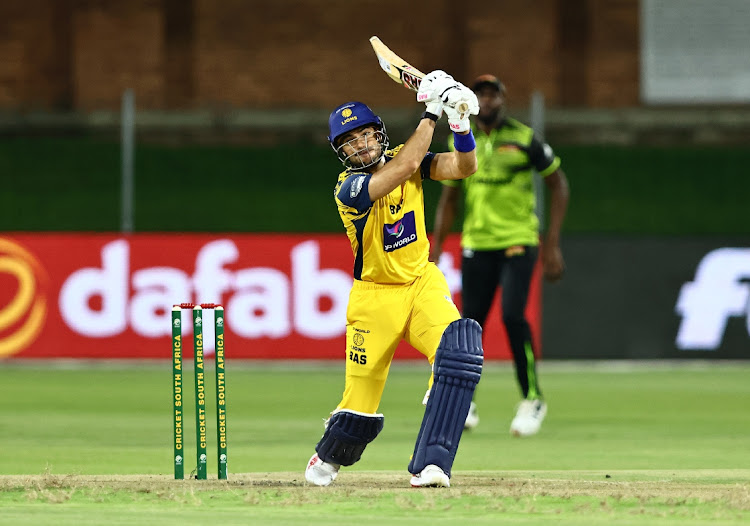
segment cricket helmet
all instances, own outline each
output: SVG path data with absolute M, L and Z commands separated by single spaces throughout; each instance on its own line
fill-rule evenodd
M 339 159 L 346 168 L 364 168 L 375 164 L 380 161 L 389 145 L 389 141 L 384 123 L 368 106 L 361 102 L 351 101 L 343 104 L 333 110 L 329 117 L 329 133 L 328 140 Z M 343 150 L 344 144 L 339 144 L 340 138 L 347 133 L 358 128 L 369 125 L 376 127 L 375 138 L 381 147 L 380 156 L 368 163 L 353 163 L 359 156 L 355 153 L 348 156 Z

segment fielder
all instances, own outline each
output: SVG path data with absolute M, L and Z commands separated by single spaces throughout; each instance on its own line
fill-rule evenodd
M 428 105 L 416 129 L 406 143 L 389 150 L 389 140 L 384 123 L 362 102 L 348 102 L 335 109 L 329 117 L 330 143 L 346 170 L 340 174 L 333 194 L 354 254 L 354 282 L 347 307 L 345 388 L 342 399 L 326 422 L 325 431 L 305 469 L 306 481 L 323 487 L 333 483 L 341 466 L 353 465 L 384 427 L 384 416 L 377 412 L 396 347 L 401 340 L 407 341 L 427 358 L 432 367 L 423 420 L 409 467 L 412 486 L 450 486 L 451 469 L 476 383 L 480 377 L 483 360 L 480 325 L 472 319 L 462 319 L 451 298 L 445 278 L 434 263 L 428 261 L 430 247 L 425 226 L 422 180 L 455 180 L 469 177 L 477 168 L 474 139 L 468 117 L 479 112 L 476 94 L 439 69 L 424 77 L 416 99 Z M 428 151 L 436 125 L 444 110 L 455 137 L 455 152 L 435 154 Z M 469 110 L 462 114 L 453 108 L 460 102 L 468 102 Z
M 551 282 L 559 281 L 564 271 L 564 262 L 559 242 L 569 197 L 567 177 L 560 167 L 561 162 L 550 147 L 529 127 L 506 115 L 506 88 L 494 75 L 482 75 L 473 82 L 473 89 L 480 102 L 480 111 L 475 122 L 479 155 L 477 175 L 469 180 L 460 182 L 446 181 L 437 207 L 430 261 L 438 261 L 443 243 L 450 231 L 459 207 L 459 197 L 463 191 L 464 216 L 462 226 L 462 280 L 463 314 L 476 320 L 483 326 L 493 303 L 496 289 L 500 288 L 502 319 L 512 353 L 516 375 L 522 398 L 510 426 L 512 436 L 525 437 L 538 433 L 547 412 L 547 405 L 540 387 L 531 331 L 525 312 L 534 269 L 539 253 L 539 220 L 535 212 L 536 198 L 533 182 L 533 168 L 543 178 L 549 197 L 549 220 L 541 254 L 544 277 Z M 472 402 L 465 427 L 470 430 L 478 425 L 479 419 L 476 404 Z

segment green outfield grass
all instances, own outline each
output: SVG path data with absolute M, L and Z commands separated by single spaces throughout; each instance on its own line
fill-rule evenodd
M 462 437 L 450 489 L 409 489 L 406 469 L 421 419 L 427 369 L 411 364 L 395 364 L 380 409 L 385 414 L 385 428 L 357 465 L 343 470 L 334 485 L 324 489 L 305 485 L 303 469 L 323 431 L 323 420 L 338 401 L 344 384 L 342 364 L 286 366 L 229 362 L 227 383 L 230 481 L 172 481 L 171 369 L 168 362 L 135 366 L 126 363 L 49 365 L 0 362 L 4 395 L 0 460 L 0 524 L 135 524 L 139 523 L 186 524 L 213 521 L 228 524 L 312 524 L 319 520 L 335 524 L 378 519 L 377 524 L 404 524 L 418 520 L 438 523 L 533 524 L 553 521 L 557 524 L 735 524 L 750 520 L 750 363 L 629 365 L 542 363 L 540 371 L 550 410 L 541 434 L 528 439 L 511 438 L 507 429 L 519 396 L 509 366 L 488 364 L 479 388 L 480 427 Z M 209 402 L 209 479 L 216 476 L 214 407 Z M 187 411 L 186 473 L 194 460 L 193 412 Z

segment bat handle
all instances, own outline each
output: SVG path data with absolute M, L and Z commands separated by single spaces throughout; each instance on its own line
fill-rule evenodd
M 467 112 L 469 109 L 468 103 L 464 102 L 460 102 L 455 108 L 458 112 L 463 113 Z

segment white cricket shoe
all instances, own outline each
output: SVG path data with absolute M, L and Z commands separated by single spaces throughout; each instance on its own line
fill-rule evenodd
M 448 476 L 441 468 L 433 464 L 429 464 L 419 474 L 413 475 L 410 481 L 412 487 L 450 487 L 450 480 Z
M 340 466 L 336 464 L 326 462 L 320 459 L 317 453 L 312 456 L 307 465 L 305 472 L 305 477 L 308 482 L 320 486 L 328 486 L 334 481 L 337 476 Z
M 517 413 L 512 422 L 510 428 L 510 433 L 515 436 L 520 437 L 530 436 L 536 434 L 540 429 L 547 412 L 547 404 L 541 400 L 523 400 L 518 407 Z
M 464 428 L 466 430 L 470 430 L 475 428 L 479 423 L 479 418 L 476 403 L 472 401 L 470 405 L 470 408 L 465 421 Z

